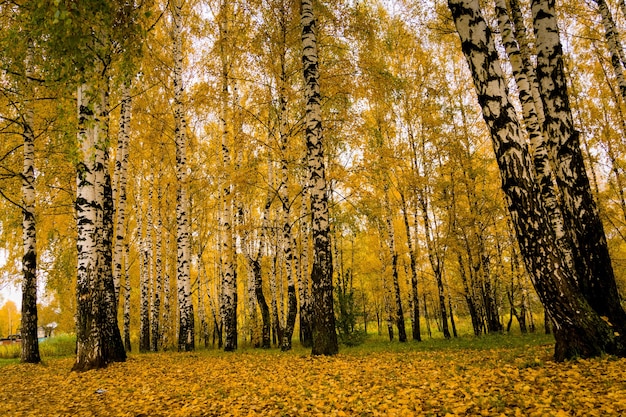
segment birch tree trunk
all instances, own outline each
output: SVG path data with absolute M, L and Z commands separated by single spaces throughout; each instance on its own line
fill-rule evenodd
M 130 250 L 129 243 L 125 242 L 124 249 L 125 249 L 123 258 L 124 272 L 124 292 L 123 315 L 123 333 L 124 347 L 127 352 L 131 352 L 132 348 L 131 344 L 130 327 L 131 316 L 130 312 L 131 294 L 130 275 L 129 254 Z
M 101 271 L 98 271 L 97 243 L 100 239 L 98 224 L 98 208 L 102 206 L 102 196 L 96 196 L 97 187 L 94 163 L 98 152 L 97 144 L 98 136 L 98 121 L 95 116 L 97 110 L 86 96 L 94 94 L 89 85 L 81 85 L 78 89 L 79 127 L 78 136 L 79 149 L 81 157 L 77 167 L 77 197 L 76 201 L 77 219 L 77 251 L 78 255 L 77 284 L 76 294 L 77 298 L 77 312 L 76 316 L 77 332 L 77 355 L 73 370 L 87 370 L 93 368 L 105 367 L 108 362 L 101 345 L 102 333 L 100 325 L 101 313 L 101 293 L 98 280 Z
M 131 110 L 130 80 L 122 84 L 122 95 L 118 139 L 114 173 L 113 189 L 116 194 L 115 199 L 116 216 L 115 217 L 115 243 L 113 257 L 113 275 L 115 290 L 116 307 L 119 301 L 121 278 L 123 271 L 122 259 L 124 251 L 126 211 L 127 197 L 127 174 L 128 168 Z
M 605 0 L 594 0 L 598 7 L 602 20 L 605 31 L 605 36 L 611 57 L 611 62 L 616 80 L 620 90 L 622 98 L 626 101 L 626 78 L 624 74 L 626 60 L 624 51 L 620 40 L 619 33 L 609 7 Z
M 438 293 L 439 306 L 441 311 L 442 325 L 443 336 L 448 340 L 451 336 L 448 325 L 448 318 L 445 301 L 445 294 L 443 280 L 443 275 L 441 258 L 434 244 L 429 215 L 428 202 L 424 194 L 421 190 L 418 199 L 422 213 L 422 217 L 424 225 L 425 241 L 426 239 L 429 260 L 435 277 Z
M 169 263 L 168 261 L 169 257 L 166 256 L 164 260 L 163 304 L 162 322 L 163 324 L 160 335 L 161 345 L 164 350 L 168 349 L 170 346 L 171 320 L 170 319 L 171 314 L 170 291 L 171 287 Z M 171 244 L 170 236 L 169 232 L 166 232 L 165 249 L 166 253 L 170 250 Z
M 35 156 L 34 143 L 34 111 L 31 104 L 27 102 L 24 106 L 23 127 L 23 162 L 22 185 L 22 211 L 23 247 L 22 270 L 23 274 L 21 316 L 21 361 L 27 363 L 40 363 L 40 358 L 37 333 L 37 251 L 36 247 L 35 190 L 35 167 L 34 160 Z
M 319 78 L 316 26 L 312 0 L 303 0 L 301 7 L 302 41 L 303 49 L 302 58 L 305 83 L 306 113 L 306 139 L 312 216 L 313 250 L 313 269 L 311 274 L 313 306 L 312 310 L 313 338 L 312 355 L 333 355 L 338 353 L 338 342 L 333 309 L 332 258 L 330 240 L 330 227 L 323 143 Z
M 109 147 L 105 146 L 103 150 L 103 161 L 102 168 L 104 179 L 102 186 L 103 201 L 103 220 L 102 224 L 103 234 L 101 249 L 101 257 L 103 261 L 103 275 L 101 279 L 103 283 L 103 308 L 105 313 L 103 326 L 104 338 L 104 344 L 107 356 L 112 361 L 123 361 L 127 358 L 118 324 L 118 313 L 113 274 L 113 249 L 114 227 L 114 215 L 115 211 L 111 177 L 109 169 Z M 108 82 L 107 78 L 104 96 L 104 110 L 102 116 L 104 137 L 107 145 L 109 141 L 109 111 Z
M 398 254 L 396 248 L 392 217 L 387 186 L 385 186 L 385 197 L 384 206 L 385 204 L 388 246 L 391 262 L 393 291 L 395 303 L 395 319 L 398 330 L 398 337 L 400 342 L 406 342 L 407 340 L 403 309 L 399 285 L 398 262 Z
M 77 98 L 79 114 L 78 138 L 80 159 L 77 168 L 77 197 L 76 201 L 78 238 L 77 243 L 78 260 L 77 277 L 77 313 L 76 328 L 77 340 L 76 359 L 72 371 L 81 371 L 104 367 L 111 361 L 124 361 L 126 356 L 117 324 L 117 315 L 111 313 L 115 312 L 111 246 L 111 238 L 109 229 L 112 225 L 112 218 L 106 219 L 112 212 L 112 199 L 110 178 L 105 172 L 108 166 L 108 156 L 105 150 L 108 146 L 108 81 L 101 75 L 93 80 L 78 87 Z
M 221 82 L 221 109 L 222 145 L 222 174 L 223 178 L 222 185 L 222 202 L 223 206 L 221 219 L 222 247 L 221 253 L 222 265 L 222 294 L 221 303 L 223 307 L 223 315 L 225 339 L 224 346 L 224 351 L 233 351 L 237 349 L 238 341 L 237 316 L 237 284 L 233 236 L 233 205 L 232 172 L 230 151 L 232 131 L 232 119 L 230 115 L 230 80 L 231 60 L 229 44 L 229 5 L 227 0 L 223 0 L 220 7 L 219 26 L 220 36 Z
M 154 253 L 155 263 L 154 286 L 152 301 L 151 318 L 151 327 L 150 350 L 156 353 L 159 349 L 160 337 L 160 329 L 161 297 L 163 276 L 162 253 L 162 234 L 163 228 L 161 208 L 162 195 L 161 180 L 161 175 L 159 172 L 157 183 L 157 214 L 156 225 L 154 229 L 156 231 L 155 242 L 155 249 Z
M 411 284 L 411 305 L 412 339 L 416 341 L 421 341 L 420 320 L 418 282 L 416 254 L 416 249 L 413 245 L 413 239 L 408 214 L 408 208 L 404 193 L 400 192 L 404 224 L 405 228 L 410 262 Z
M 528 81 L 532 97 L 534 102 L 534 106 L 540 127 L 542 130 L 545 119 L 543 108 L 543 103 L 540 95 L 538 82 L 534 65 L 531 56 L 530 39 L 528 37 L 523 14 L 520 7 L 519 0 L 506 0 L 511 14 L 511 18 L 514 29 L 514 37 L 517 43 L 519 50 L 519 54 L 524 73 Z
M 605 352 L 616 352 L 617 346 L 613 331 L 588 304 L 575 284 L 574 273 L 563 263 L 554 235 L 551 230 L 533 173 L 532 162 L 521 134 L 513 105 L 510 101 L 492 36 L 479 8 L 478 0 L 449 0 L 449 5 L 472 76 L 485 121 L 490 130 L 495 153 L 502 179 L 502 186 L 516 231 L 518 243 L 526 266 L 542 303 L 548 310 L 558 328 L 556 335 L 555 359 L 560 360 L 576 356 L 585 357 L 595 356 Z
M 547 135 L 547 142 L 550 155 L 556 167 L 555 173 L 558 185 L 562 195 L 563 213 L 566 227 L 573 233 L 572 243 L 578 283 L 583 294 L 594 310 L 601 316 L 607 317 L 619 334 L 626 335 L 626 312 L 622 308 L 602 222 L 593 195 L 585 167 L 579 140 L 579 132 L 575 130 L 567 90 L 562 51 L 553 0 L 533 0 L 532 9 L 537 52 L 537 75 L 546 118 L 544 129 Z
M 304 185 L 301 198 L 301 237 L 301 254 L 299 284 L 300 308 L 300 341 L 303 346 L 308 348 L 312 347 L 312 329 L 311 318 L 310 297 L 309 284 L 310 280 L 309 265 L 309 237 L 310 233 L 309 220 L 309 210 L 307 201 L 310 201 L 308 194 L 308 186 Z
M 571 268 L 574 264 L 574 255 L 572 251 L 570 237 L 566 233 L 563 216 L 558 199 L 554 176 L 543 131 L 538 114 L 537 108 L 543 109 L 543 104 L 535 99 L 539 91 L 533 93 L 532 79 L 536 83 L 536 75 L 531 63 L 523 60 L 530 60 L 527 53 L 521 52 L 518 42 L 513 35 L 513 29 L 506 7 L 505 0 L 496 0 L 496 12 L 504 46 L 513 70 L 513 74 L 518 88 L 520 101 L 522 105 L 522 111 L 530 141 L 530 148 L 535 172 L 540 191 L 554 231 L 564 258 Z M 518 19 L 517 28 L 524 36 L 525 32 L 520 10 L 514 10 L 513 15 Z M 513 1 L 513 7 L 520 7 Z
M 269 227 L 269 218 L 272 199 L 270 190 L 267 195 L 262 217 L 262 223 L 257 254 L 255 258 L 250 260 L 254 275 L 254 288 L 257 301 L 261 311 L 262 323 L 262 338 L 261 347 L 267 349 L 271 347 L 271 325 L 270 310 L 263 291 L 263 283 L 261 263 L 260 261 L 264 251 L 267 234 Z M 272 161 L 268 161 L 268 181 L 272 185 Z
M 190 268 L 191 254 L 189 228 L 189 206 L 188 187 L 187 146 L 188 140 L 186 132 L 187 127 L 183 104 L 184 85 L 182 80 L 183 62 L 182 45 L 181 0 L 174 0 L 173 8 L 174 36 L 173 42 L 174 66 L 174 102 L 175 124 L 176 155 L 177 195 L 176 217 L 177 223 L 177 285 L 179 320 L 178 351 L 191 351 L 195 349 L 194 321 L 193 305 L 191 298 L 191 287 Z
M 200 341 L 203 341 L 205 349 L 208 347 L 208 324 L 206 318 L 205 296 L 204 295 L 203 288 L 205 288 L 204 282 L 204 267 L 202 259 L 202 248 L 200 248 L 197 255 L 197 265 L 198 269 L 197 286 L 197 299 L 198 317 L 200 322 L 199 335 Z M 208 284 L 206 288 L 208 294 Z
M 265 245 L 266 231 L 268 227 L 268 219 L 272 198 L 272 191 L 269 191 L 266 200 L 262 215 L 261 227 L 256 246 L 256 252 L 253 256 L 252 249 L 255 245 L 249 241 L 249 237 L 247 232 L 242 233 L 242 242 L 243 252 L 247 260 L 252 282 L 250 283 L 255 301 L 254 309 L 257 304 L 261 312 L 262 323 L 261 340 L 259 347 L 266 349 L 271 348 L 271 322 L 270 311 L 263 290 L 263 282 L 261 262 L 263 251 Z M 269 175 L 271 185 L 271 160 L 270 162 Z
M 378 225 L 379 243 L 379 259 L 381 263 L 381 269 L 380 276 L 383 295 L 383 310 L 387 327 L 388 335 L 390 341 L 394 341 L 393 316 L 393 310 L 390 299 L 390 291 L 388 287 L 388 281 L 385 272 L 387 269 L 387 265 L 384 246 L 384 235 L 382 229 L 382 225 Z M 379 320 L 379 334 L 382 334 L 380 322 Z
M 138 240 L 140 251 L 140 306 L 139 317 L 140 321 L 139 336 L 139 352 L 147 352 L 150 348 L 150 310 L 149 283 L 150 279 L 149 266 L 150 261 L 149 252 L 147 248 L 147 238 L 144 224 L 145 220 L 141 212 L 138 210 L 137 217 Z
M 120 115 L 118 139 L 113 182 L 115 213 L 115 242 L 113 250 L 113 278 L 115 293 L 115 303 L 116 311 L 119 304 L 120 288 L 124 278 L 124 291 L 125 297 L 123 305 L 123 335 L 124 347 L 127 352 L 131 352 L 130 329 L 130 282 L 128 262 L 129 247 L 126 241 L 126 215 L 127 193 L 127 174 L 128 168 L 131 110 L 132 102 L 130 92 L 131 82 L 127 81 L 122 84 L 122 95 Z
M 291 341 L 294 330 L 297 311 L 297 302 L 295 284 L 293 273 L 293 265 L 294 261 L 293 250 L 293 241 L 290 214 L 291 204 L 288 191 L 289 183 L 287 152 L 288 136 L 287 127 L 287 118 L 286 79 L 285 58 L 283 53 L 281 56 L 281 69 L 279 95 L 279 130 L 281 153 L 281 179 L 279 187 L 279 195 L 282 205 L 282 244 L 284 255 L 286 276 L 287 280 L 287 295 L 288 299 L 287 308 L 287 316 L 282 334 L 281 347 L 281 351 L 287 351 L 291 349 L 292 345 Z
M 126 361 L 126 353 L 117 321 L 117 302 L 115 294 L 115 283 L 113 279 L 113 243 L 114 233 L 113 226 L 115 214 L 115 206 L 113 200 L 113 188 L 111 182 L 109 146 L 109 79 L 103 76 L 103 106 L 100 115 L 102 126 L 102 137 L 104 142 L 102 155 L 103 159 L 102 166 L 97 168 L 102 171 L 102 182 L 99 187 L 102 191 L 102 243 L 99 247 L 103 266 L 103 274 L 100 278 L 103 286 L 103 306 L 104 314 L 102 326 L 104 334 L 104 347 L 109 361 Z

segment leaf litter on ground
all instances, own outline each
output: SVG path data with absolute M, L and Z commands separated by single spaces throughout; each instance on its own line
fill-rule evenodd
M 164 353 L 131 355 L 127 362 L 112 364 L 106 369 L 77 373 L 70 372 L 73 358 L 49 359 L 43 365 L 12 364 L 0 368 L 0 415 L 6 416 L 285 416 L 626 416 L 626 359 L 607 357 L 558 363 L 550 361 L 553 345 L 530 345 L 523 348 L 466 349 L 456 348 L 424 350 L 410 348 L 420 344 L 410 343 L 398 350 L 345 349 L 335 357 L 313 357 L 301 349 L 286 353 L 250 350 L 234 353 L 203 351 L 196 353 Z

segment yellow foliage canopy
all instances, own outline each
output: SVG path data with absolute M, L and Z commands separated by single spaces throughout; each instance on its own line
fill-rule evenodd
M 268 351 L 231 354 L 216 352 L 189 354 L 168 353 L 133 356 L 125 363 L 116 363 L 103 370 L 80 373 L 69 373 L 72 359 L 51 360 L 43 365 L 12 365 L 1 368 L 0 415 L 15 416 L 235 416 L 243 415 L 284 416 L 403 416 L 424 415 L 599 416 L 624 415 L 626 411 L 626 359 L 605 358 L 561 363 L 543 361 L 550 355 L 551 345 L 528 349 L 522 357 L 511 358 L 511 354 L 501 350 L 450 350 L 435 352 L 409 352 L 343 353 L 335 357 L 313 357 L 296 352 L 281 353 Z

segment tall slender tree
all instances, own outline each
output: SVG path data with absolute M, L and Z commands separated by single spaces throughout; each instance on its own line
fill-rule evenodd
M 218 18 L 219 24 L 219 51 L 221 62 L 221 86 L 220 103 L 222 166 L 222 213 L 221 217 L 222 249 L 221 253 L 222 267 L 222 297 L 221 301 L 223 314 L 225 338 L 224 350 L 233 351 L 237 349 L 238 343 L 237 316 L 237 283 L 235 249 L 233 235 L 233 224 L 234 220 L 233 209 L 233 199 L 234 195 L 232 169 L 231 147 L 233 132 L 233 122 L 231 108 L 231 77 L 233 55 L 231 49 L 231 5 L 229 1 L 221 0 Z
M 113 183 L 114 197 L 114 201 L 116 210 L 115 217 L 115 243 L 113 255 L 114 279 L 116 303 L 119 303 L 119 297 L 123 267 L 122 261 L 124 250 L 126 214 L 127 186 L 127 178 L 129 151 L 131 112 L 131 83 L 129 79 L 121 84 L 121 100 L 119 126 Z
M 319 82 L 319 64 L 315 16 L 312 0 L 303 0 L 301 6 L 302 44 L 303 49 L 302 58 L 305 83 L 306 113 L 305 125 L 309 176 L 309 189 L 311 200 L 313 247 L 313 267 L 311 275 L 312 307 L 313 338 L 312 355 L 335 355 L 338 351 L 338 344 L 333 307 L 333 291 L 332 278 L 333 272 L 330 239 L 330 225 L 323 143 L 323 134 L 321 114 L 321 100 Z
M 191 258 L 189 212 L 187 150 L 188 141 L 186 117 L 183 102 L 184 87 L 182 77 L 183 68 L 182 33 L 182 0 L 175 0 L 171 3 L 173 24 L 174 96 L 174 107 L 176 151 L 177 201 L 176 209 L 177 229 L 176 239 L 177 243 L 177 283 L 179 322 L 178 351 L 190 351 L 195 350 L 194 317 L 191 290 L 190 266 Z
M 23 250 L 22 267 L 23 273 L 21 326 L 22 346 L 21 358 L 22 362 L 35 363 L 40 362 L 37 332 L 37 262 L 35 204 L 36 197 L 35 190 L 35 152 L 34 143 L 35 139 L 34 128 L 34 110 L 31 102 L 28 98 L 24 103 L 24 108 L 22 121 L 23 131 L 23 163 L 22 182 Z M 27 88 L 30 83 L 26 78 L 24 83 Z M 26 61 L 26 68 L 31 64 Z M 32 52 L 28 52 L 26 56 L 30 56 Z

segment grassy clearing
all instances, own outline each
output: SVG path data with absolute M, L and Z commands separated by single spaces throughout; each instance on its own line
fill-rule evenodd
M 39 348 L 42 359 L 71 356 L 75 351 L 75 336 L 71 335 L 61 335 L 55 337 L 49 338 L 39 343 Z M 7 365 L 19 363 L 19 360 L 21 352 L 21 346 L 18 344 L 12 344 L 10 345 L 0 345 L 0 368 Z

